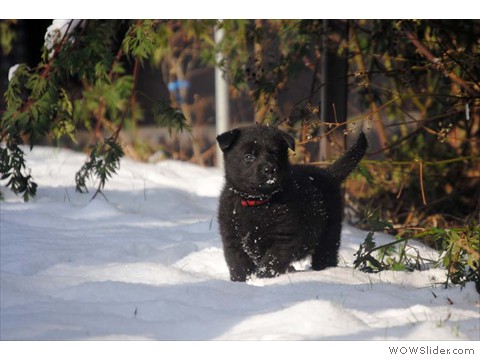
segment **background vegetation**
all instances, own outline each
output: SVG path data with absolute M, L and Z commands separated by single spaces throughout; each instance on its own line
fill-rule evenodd
M 322 20 L 290 20 L 168 21 L 164 20 L 100 21 L 87 20 L 73 26 L 43 49 L 42 58 L 35 67 L 20 65 L 9 82 L 1 115 L 0 138 L 0 173 L 7 186 L 26 200 L 36 195 L 36 185 L 25 161 L 23 143 L 32 147 L 46 138 L 77 143 L 80 132 L 89 134 L 88 159 L 75 178 L 78 192 L 87 192 L 89 184 L 94 184 L 96 196 L 118 168 L 123 154 L 144 158 L 156 149 L 147 148 L 138 138 L 139 125 L 150 121 L 174 134 L 183 130 L 194 131 L 205 124 L 198 121 L 199 96 L 188 102 L 188 88 L 180 86 L 199 68 L 221 67 L 231 84 L 230 97 L 253 103 L 251 120 L 279 126 L 297 136 L 298 150 L 293 162 L 318 163 L 318 141 L 326 141 L 333 148 L 341 149 L 346 142 L 340 140 L 355 132 L 361 126 L 368 131 L 371 144 L 369 156 L 363 163 L 360 170 L 346 186 L 346 199 L 351 220 L 371 232 L 357 254 L 356 266 L 366 271 L 422 269 L 427 266 L 445 266 L 449 282 L 464 284 L 479 280 L 480 162 L 480 21 L 412 20 L 360 20 L 340 22 L 346 32 L 339 34 Z M 345 76 L 349 91 L 348 118 L 322 118 L 321 90 L 325 85 L 325 76 L 321 71 L 321 62 L 325 52 L 325 40 L 349 65 Z M 142 69 L 157 69 L 163 82 L 162 96 L 154 98 L 140 90 Z M 15 48 L 16 21 L 0 22 L 0 38 L 3 55 Z M 422 240 L 439 250 L 441 265 L 419 258 L 410 239 Z M 188 159 L 204 165 L 214 152 L 214 144 L 203 147 L 193 135 Z M 373 234 L 379 230 L 396 234 L 398 240 L 391 244 L 376 246 Z M 215 25 L 225 30 L 224 40 L 217 44 L 212 40 Z M 128 143 L 126 134 L 133 135 L 133 143 Z M 217 53 L 224 54 L 224 59 L 217 62 Z M 167 89 L 167 84 L 178 86 Z

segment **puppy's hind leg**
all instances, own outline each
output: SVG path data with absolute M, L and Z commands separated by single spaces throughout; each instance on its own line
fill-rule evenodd
M 329 267 L 336 267 L 338 264 L 338 253 L 340 245 L 341 237 L 341 220 L 329 224 L 329 226 L 321 235 L 315 247 L 314 252 L 312 255 L 312 269 L 317 271 L 322 270 Z

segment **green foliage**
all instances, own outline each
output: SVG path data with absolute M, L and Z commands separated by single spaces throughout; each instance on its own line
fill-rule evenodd
M 370 160 L 368 168 L 372 177 L 361 201 L 364 208 L 373 197 L 381 207 L 383 216 L 396 224 L 394 231 L 388 230 L 397 236 L 397 240 L 373 251 L 365 251 L 366 241 L 358 255 L 361 266 L 373 266 L 360 262 L 368 255 L 376 260 L 379 269 L 394 269 L 400 260 L 405 267 L 421 265 L 426 259 L 418 259 L 409 239 L 416 239 L 438 248 L 441 261 L 430 265 L 444 267 L 447 272 L 447 283 L 463 283 L 478 280 L 478 233 L 467 231 L 478 216 L 478 172 L 480 161 L 478 149 L 480 91 L 479 42 L 480 24 L 478 20 L 464 22 L 443 20 L 403 20 L 399 21 L 360 21 L 352 23 L 349 51 L 353 54 L 351 84 L 360 106 L 367 110 L 360 119 L 367 119 L 368 127 L 374 127 L 381 144 L 374 152 L 383 155 L 382 161 Z M 404 255 L 408 247 L 413 258 Z M 385 256 L 380 250 L 387 250 Z
M 365 226 L 369 231 L 364 241 L 355 254 L 354 266 L 365 272 L 377 272 L 386 270 L 401 271 L 410 271 L 424 269 L 428 266 L 441 267 L 447 270 L 446 286 L 451 283 L 464 286 L 468 281 L 480 282 L 480 251 L 479 247 L 480 227 L 474 224 L 464 228 L 458 228 L 442 229 L 433 227 L 426 229 L 419 233 L 407 231 L 397 236 L 395 241 L 378 246 L 374 240 L 375 232 L 393 230 L 393 224 L 380 218 L 380 213 L 378 209 L 374 211 L 368 210 L 363 221 Z M 421 258 L 419 249 L 409 243 L 411 239 L 421 240 L 425 243 L 433 244 L 438 250 L 439 260 Z
M 58 122 L 56 127 L 52 130 L 55 137 L 57 141 L 63 136 L 67 136 L 74 142 L 76 142 L 75 133 L 76 128 L 73 122 L 73 106 L 66 91 L 64 89 L 60 89 L 60 93 L 59 100 L 57 104 L 58 107 L 57 112 Z
M 51 136 L 57 141 L 65 136 L 75 143 L 77 129 L 87 129 L 93 132 L 94 144 L 89 147 L 90 158 L 75 176 L 78 191 L 85 192 L 87 179 L 97 179 L 99 183 L 97 192 L 104 188 L 105 183 L 118 169 L 120 159 L 123 155 L 118 135 L 123 127 L 133 126 L 143 113 L 136 99 L 135 84 L 139 66 L 146 59 L 152 58 L 157 48 L 163 44 L 169 44 L 165 35 L 169 24 L 148 20 L 128 21 L 120 20 L 98 21 L 82 21 L 80 26 L 65 35 L 62 39 L 58 38 L 52 49 L 43 48 L 42 62 L 30 70 L 26 65 L 20 65 L 12 78 L 4 95 L 6 108 L 2 115 L 0 125 L 0 141 L 7 145 L 1 148 L 1 171 L 3 179 L 8 179 L 7 186 L 16 193 L 21 194 L 26 201 L 35 195 L 36 187 L 30 174 L 25 174 L 25 155 L 20 146 L 24 143 L 30 144 L 30 149 L 43 138 Z M 169 132 L 186 129 L 185 117 L 170 106 L 157 106 L 155 115 L 159 125 L 168 127 Z M 13 36 L 8 37 L 8 24 L 2 21 L 0 31 L 3 48 L 9 45 Z M 127 71 L 130 59 L 136 63 L 132 74 Z M 107 133 L 106 140 L 98 142 L 101 131 Z
M 106 181 L 114 175 L 120 166 L 120 158 L 123 157 L 124 153 L 121 147 L 114 138 L 109 138 L 102 143 L 98 142 L 90 147 L 91 150 L 89 159 L 75 175 L 76 187 L 76 191 L 81 193 L 88 192 L 87 183 L 87 179 L 95 180 L 96 178 L 99 182 L 97 189 L 97 193 L 101 191 L 105 186 Z
M 363 220 L 367 225 L 369 231 L 364 241 L 360 246 L 358 250 L 355 254 L 354 266 L 365 272 L 376 272 L 388 269 L 399 263 L 390 257 L 393 251 L 394 244 L 390 244 L 382 246 L 378 246 L 374 240 L 374 236 L 375 232 L 383 231 L 394 228 L 390 222 L 381 219 L 379 210 L 371 210 L 371 208 L 365 215 Z M 387 261 L 385 261 L 385 257 L 387 257 Z
M 456 228 L 442 229 L 433 227 L 413 236 L 417 239 L 422 239 L 427 242 L 432 243 L 439 249 L 440 260 L 438 265 L 444 267 L 447 271 L 447 276 L 446 285 L 450 282 L 454 284 L 459 284 L 463 286 L 470 281 L 480 283 L 480 250 L 479 246 L 480 232 L 480 227 L 475 223 L 471 225 L 463 228 Z
M 368 168 L 369 167 L 364 166 L 361 164 L 360 163 L 356 170 L 357 173 L 366 180 L 368 184 L 372 186 L 375 184 L 374 177 L 372 173 Z
M 15 33 L 12 29 L 12 26 L 14 26 L 16 22 L 16 20 L 0 20 L 0 47 L 4 55 L 8 55 L 11 51 L 12 49 L 12 45 L 16 37 Z
M 28 201 L 32 197 L 36 195 L 37 184 L 33 180 L 31 175 L 25 173 L 26 168 L 25 165 L 24 152 L 15 144 L 7 144 L 6 147 L 0 147 L 0 168 L 1 180 L 7 180 L 7 186 L 10 187 L 13 192 L 18 195 L 22 195 L 24 201 Z M 3 194 L 0 194 L 3 198 Z
M 149 59 L 157 48 L 160 43 L 160 39 L 156 36 L 155 21 L 151 20 L 145 20 L 143 21 L 138 21 L 136 25 L 131 27 L 123 40 L 122 45 L 124 52 L 134 58 L 138 58 L 141 60 Z
M 217 46 L 216 50 L 224 54 L 226 60 L 217 64 L 225 71 L 234 87 L 249 94 L 252 98 L 259 112 L 266 112 L 265 118 L 260 120 L 272 123 L 278 123 L 284 120 L 279 118 L 277 112 L 277 100 L 281 91 L 287 86 L 287 82 L 309 68 L 305 63 L 311 61 L 318 62 L 318 53 L 321 42 L 321 36 L 324 30 L 321 25 L 321 20 L 224 20 L 220 25 L 225 31 L 224 40 Z
M 170 104 L 164 101 L 160 101 L 155 104 L 154 109 L 154 119 L 157 124 L 168 129 L 169 134 L 171 135 L 173 130 L 177 131 L 190 130 L 189 126 L 186 123 L 186 119 L 182 112 L 178 109 L 173 108 Z

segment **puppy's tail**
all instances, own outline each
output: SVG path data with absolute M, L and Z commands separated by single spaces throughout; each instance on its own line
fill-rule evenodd
M 342 181 L 356 168 L 358 164 L 365 154 L 366 150 L 368 147 L 368 143 L 367 139 L 365 135 L 362 131 L 357 139 L 355 143 L 344 155 L 326 169 L 332 174 L 335 179 Z

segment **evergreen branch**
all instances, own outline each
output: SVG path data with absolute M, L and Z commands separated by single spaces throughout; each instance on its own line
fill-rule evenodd
M 86 185 L 86 178 L 91 177 L 96 177 L 99 181 L 95 192 L 90 201 L 96 198 L 99 193 L 106 198 L 102 191 L 108 178 L 112 176 L 120 168 L 120 159 L 124 154 L 120 144 L 118 142 L 118 138 L 125 123 L 128 107 L 125 107 L 119 124 L 110 137 L 105 140 L 100 146 L 98 142 L 91 146 L 90 158 L 77 173 L 75 178 L 77 186 L 76 189 L 79 192 L 88 192 Z M 134 79 L 130 97 L 130 104 L 135 103 L 136 93 L 136 86 L 138 78 L 140 62 L 139 58 L 136 58 L 133 73 Z M 105 104 L 102 101 L 100 105 Z M 103 111 L 101 108 L 98 112 Z
M 91 150 L 89 159 L 75 175 L 76 187 L 76 191 L 82 193 L 89 192 L 86 183 L 87 178 L 95 178 L 99 180 L 99 183 L 92 199 L 93 200 L 104 187 L 108 178 L 109 178 L 120 168 L 120 158 L 123 157 L 124 153 L 121 147 L 113 138 L 109 138 L 102 143 L 97 142 L 96 144 L 90 146 Z
M 36 195 L 37 184 L 33 180 L 32 176 L 29 174 L 24 174 L 26 169 L 25 164 L 25 155 L 18 145 L 18 140 L 13 142 L 11 138 L 7 141 L 6 147 L 0 147 L 0 180 L 8 180 L 7 185 L 16 195 L 21 194 L 24 200 L 27 201 Z

